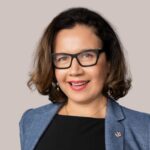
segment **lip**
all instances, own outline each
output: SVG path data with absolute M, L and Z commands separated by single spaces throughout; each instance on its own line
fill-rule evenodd
M 80 91 L 84 90 L 87 86 L 89 82 L 89 80 L 70 80 L 72 81 L 68 81 L 70 88 L 75 91 Z M 76 84 L 80 84 L 79 85 L 73 85 L 72 83 Z M 80 85 L 81 84 L 79 83 L 84 83 L 82 84 Z

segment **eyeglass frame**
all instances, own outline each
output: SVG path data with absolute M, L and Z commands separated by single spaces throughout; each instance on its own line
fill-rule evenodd
M 80 66 L 84 67 L 88 67 L 96 65 L 98 61 L 99 57 L 102 52 L 106 52 L 105 51 L 103 48 L 97 48 L 95 49 L 87 49 L 81 52 L 73 54 L 65 53 L 53 53 L 51 54 L 52 62 L 55 68 L 58 69 L 67 69 L 71 67 L 73 59 L 76 58 L 76 59 Z M 78 58 L 78 54 L 79 56 L 82 52 L 83 53 L 87 51 L 94 51 L 95 52 L 97 57 L 95 63 L 90 65 L 82 65 L 79 60 Z M 62 54 L 66 55 L 71 56 L 71 58 L 70 65 L 67 67 L 57 67 L 54 62 L 54 56 L 58 54 Z

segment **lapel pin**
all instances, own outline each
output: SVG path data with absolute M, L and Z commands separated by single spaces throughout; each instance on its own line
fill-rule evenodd
M 117 138 L 118 136 L 118 138 L 122 136 L 121 132 L 119 131 L 117 131 L 114 133 Z

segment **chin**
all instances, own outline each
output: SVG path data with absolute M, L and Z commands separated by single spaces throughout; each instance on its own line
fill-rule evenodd
M 89 96 L 83 97 L 82 97 L 78 95 L 77 94 L 77 98 L 76 96 L 72 97 L 68 97 L 68 101 L 69 100 L 76 103 L 89 103 L 90 102 L 92 98 L 87 97 Z

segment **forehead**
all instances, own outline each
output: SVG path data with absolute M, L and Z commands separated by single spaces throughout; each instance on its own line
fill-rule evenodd
M 96 35 L 93 28 L 85 25 L 75 25 L 74 27 L 70 29 L 66 29 L 60 30 L 56 36 L 55 42 L 54 45 L 54 51 L 58 53 L 59 52 L 76 53 L 81 51 L 87 49 L 101 48 L 102 46 L 102 42 L 100 38 Z

